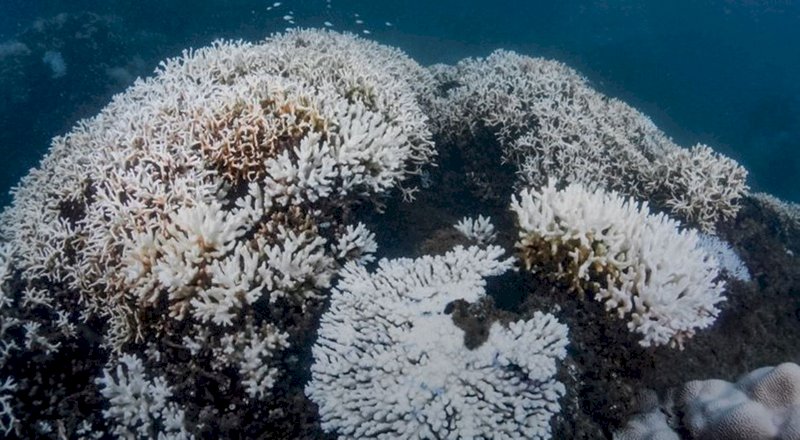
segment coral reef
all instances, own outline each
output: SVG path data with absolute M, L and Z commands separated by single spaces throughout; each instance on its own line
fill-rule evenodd
M 139 80 L 98 114 L 53 140 L 51 151 L 14 191 L 14 203 L 0 215 L 0 434 L 14 438 L 263 438 L 286 439 L 471 437 L 476 438 L 600 438 L 627 431 L 629 438 L 673 435 L 674 419 L 661 401 L 637 409 L 632 397 L 643 387 L 657 390 L 707 376 L 729 380 L 757 366 L 796 360 L 800 333 L 800 267 L 797 263 L 800 235 L 794 207 L 764 194 L 745 194 L 745 172 L 739 165 L 704 145 L 681 149 L 637 110 L 597 92 L 564 64 L 500 51 L 487 58 L 425 69 L 397 50 L 353 36 L 318 30 L 293 30 L 258 43 L 218 42 L 163 62 L 152 78 Z M 40 61 L 46 49 L 22 42 L 0 46 L 0 62 Z M 697 436 L 716 431 L 720 417 L 694 393 L 681 411 L 703 413 Z M 82 67 L 64 50 L 67 74 L 52 81 L 67 81 Z M 790 432 L 785 404 L 772 419 Z M 750 378 L 755 383 L 785 371 L 784 365 Z M 731 396 L 747 387 L 724 382 Z M 519 258 L 502 257 L 516 244 Z M 768 386 L 764 403 L 779 393 Z

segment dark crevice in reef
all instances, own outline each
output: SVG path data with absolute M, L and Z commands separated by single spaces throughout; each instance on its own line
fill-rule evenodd
M 512 248 L 516 234 L 513 230 L 514 220 L 508 208 L 515 174 L 512 166 L 501 163 L 499 148 L 488 132 L 480 138 L 479 145 L 486 145 L 485 149 L 467 148 L 436 144 L 441 154 L 436 159 L 437 167 L 426 167 L 426 178 L 413 180 L 419 187 L 415 201 L 409 203 L 403 201 L 399 193 L 387 201 L 384 214 L 363 210 L 354 216 L 364 222 L 375 233 L 379 248 L 376 256 L 385 258 L 414 257 L 429 254 L 441 254 L 458 244 L 468 244 L 452 226 L 464 217 L 489 216 L 499 233 L 497 243 L 508 250 Z M 481 157 L 465 157 L 464 154 L 475 155 L 475 151 L 482 151 Z M 471 173 L 477 173 L 489 179 L 478 180 Z

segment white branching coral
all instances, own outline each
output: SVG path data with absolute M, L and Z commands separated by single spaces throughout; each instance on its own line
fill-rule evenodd
M 526 269 L 569 283 L 571 287 L 581 293 L 588 291 L 619 317 L 628 319 L 628 329 L 642 335 L 641 345 L 648 346 L 668 344 L 679 347 L 698 330 L 710 326 L 720 312 L 716 305 L 723 300 L 724 282 L 717 280 L 719 272 L 716 260 L 705 252 L 699 243 L 696 230 L 680 228 L 679 223 L 662 214 L 652 214 L 647 205 L 600 190 L 591 191 L 578 184 L 572 184 L 559 191 L 553 182 L 539 190 L 527 189 L 512 198 L 511 209 L 516 213 L 519 230 L 518 250 Z
M 444 311 L 448 303 L 459 299 L 474 301 L 484 296 L 485 277 L 501 274 L 510 268 L 511 260 L 501 260 L 502 249 L 490 245 L 487 249 L 458 247 L 443 256 L 379 261 L 379 268 L 371 275 L 364 267 L 349 263 L 332 297 L 330 310 L 323 316 L 318 340 L 313 349 L 312 379 L 305 390 L 310 398 L 319 405 L 323 428 L 344 438 L 379 438 L 406 439 L 429 438 L 550 438 L 550 417 L 561 409 L 557 400 L 565 393 L 564 386 L 554 379 L 558 361 L 566 356 L 567 329 L 552 316 L 536 312 L 531 319 L 503 325 L 494 322 L 486 342 L 471 351 L 464 346 L 464 333 Z
M 194 326 L 190 334 L 183 337 L 183 346 L 188 349 L 192 356 L 197 356 L 206 351 L 210 352 L 210 369 L 217 372 L 222 372 L 230 368 L 238 370 L 242 378 L 241 384 L 250 399 L 264 400 L 270 397 L 272 389 L 281 372 L 276 362 L 282 351 L 290 346 L 289 335 L 272 324 L 255 325 L 248 321 L 239 331 L 221 335 L 217 332 L 210 331 L 208 327 Z
M 676 149 L 657 159 L 655 175 L 646 185 L 652 193 L 663 200 L 663 205 L 669 209 L 676 215 L 697 224 L 706 231 L 713 231 L 715 221 L 732 219 L 739 210 L 738 201 L 748 190 L 746 183 L 747 171 L 734 160 L 715 152 L 706 145 L 699 144 L 689 149 Z
M 698 236 L 698 244 L 705 252 L 712 256 L 717 260 L 719 268 L 730 277 L 745 282 L 751 281 L 751 275 L 747 267 L 729 243 L 714 235 L 700 233 Z
M 358 223 L 355 227 L 351 225 L 346 226 L 344 233 L 339 238 L 334 248 L 337 258 L 345 261 L 350 260 L 355 261 L 361 264 L 365 264 L 374 261 L 374 254 L 377 250 L 377 244 L 375 240 L 375 234 L 369 231 L 364 224 Z
M 17 389 L 17 385 L 12 377 L 8 377 L 1 381 L 0 382 L 0 431 L 7 437 L 14 428 L 17 421 L 13 411 L 13 392 Z
M 176 341 L 191 343 L 199 333 L 213 333 L 201 350 L 212 353 L 227 336 L 244 356 L 226 363 L 239 378 L 236 388 L 264 400 L 282 371 L 272 357 L 307 331 L 337 270 L 349 260 L 369 261 L 375 249 L 374 237 L 363 225 L 347 226 L 339 215 L 358 202 L 380 201 L 395 189 L 410 191 L 408 182 L 436 155 L 419 94 L 433 83 L 427 71 L 399 51 L 358 37 L 309 29 L 274 36 L 260 43 L 218 42 L 163 62 L 153 77 L 138 81 L 92 118 L 80 122 L 66 136 L 55 138 L 48 156 L 15 188 L 13 203 L 0 218 L 0 307 L 15 305 L 49 318 L 40 322 L 13 315 L 1 316 L 0 355 L 3 359 L 25 349 L 54 353 L 83 324 L 102 334 L 98 342 L 115 356 L 146 346 L 165 363 L 190 347 L 173 347 Z M 192 374 L 201 374 L 206 366 L 191 358 Z M 13 271 L 16 293 L 6 292 Z M 281 316 L 272 309 L 300 316 Z
M 332 206 L 343 206 L 359 198 L 378 197 L 397 186 L 431 160 L 434 152 L 425 116 L 417 101 L 417 83 L 428 73 L 396 50 L 351 36 L 324 31 L 296 31 L 270 38 L 260 45 L 219 42 L 163 63 L 155 78 L 139 82 L 119 96 L 96 117 L 83 122 L 65 136 L 54 140 L 52 151 L 15 191 L 14 205 L 3 214 L 1 235 L 11 243 L 11 251 L 24 280 L 62 282 L 79 294 L 91 313 L 111 319 L 109 339 L 115 349 L 130 339 L 145 337 L 135 310 L 158 304 L 166 292 L 172 318 L 183 319 L 192 312 L 199 320 L 228 325 L 237 311 L 274 287 L 277 297 L 289 290 L 325 287 L 332 274 L 322 253 L 331 253 L 333 245 L 315 234 Z M 269 261 L 255 256 L 263 251 Z
M 496 238 L 495 230 L 490 218 L 479 215 L 477 219 L 466 217 L 460 220 L 454 227 L 467 238 L 474 241 L 478 244 L 482 245 L 492 243 Z
M 500 50 L 483 59 L 467 59 L 450 68 L 434 67 L 434 76 L 447 92 L 432 101 L 431 114 L 438 135 L 459 145 L 468 145 L 482 129 L 494 133 L 501 147 L 503 158 L 516 166 L 522 185 L 542 186 L 551 178 L 563 183 L 581 183 L 595 185 L 644 200 L 653 199 L 661 206 L 711 232 L 718 221 L 730 219 L 739 209 L 738 201 L 746 192 L 746 171 L 734 161 L 700 145 L 690 150 L 679 147 L 660 131 L 649 118 L 617 99 L 610 99 L 590 87 L 585 78 L 562 63 Z
M 116 365 L 110 365 L 96 381 L 101 388 L 101 393 L 109 402 L 109 409 L 103 411 L 103 415 L 113 426 L 113 433 L 119 437 L 134 438 L 158 438 L 179 440 L 193 438 L 184 428 L 184 411 L 175 403 L 171 401 L 172 391 L 162 376 L 149 377 L 146 373 L 142 361 L 135 356 L 126 354 L 120 357 Z

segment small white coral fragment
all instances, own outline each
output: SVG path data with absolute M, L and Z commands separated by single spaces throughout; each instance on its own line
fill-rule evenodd
M 13 411 L 13 392 L 17 389 L 17 385 L 12 377 L 8 377 L 1 381 L 0 382 L 0 431 L 7 437 L 15 427 L 17 420 Z
M 467 238 L 481 245 L 492 243 L 496 238 L 495 230 L 490 218 L 479 215 L 477 219 L 466 217 L 460 220 L 454 227 Z

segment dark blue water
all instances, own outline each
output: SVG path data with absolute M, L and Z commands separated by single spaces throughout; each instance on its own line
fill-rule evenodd
M 14 63 L 0 53 L 0 205 L 8 204 L 7 190 L 46 153 L 50 137 L 65 133 L 78 119 L 95 114 L 114 93 L 121 91 L 137 76 L 149 74 L 161 59 L 179 54 L 182 48 L 207 44 L 217 37 L 257 40 L 288 26 L 282 17 L 292 10 L 296 26 L 320 27 L 328 20 L 337 30 L 370 31 L 369 37 L 401 48 L 423 64 L 439 62 L 453 63 L 467 56 L 484 56 L 497 47 L 562 60 L 582 72 L 603 92 L 621 98 L 651 116 L 658 125 L 685 147 L 701 141 L 743 163 L 750 171 L 751 187 L 800 202 L 800 128 L 800 2 L 744 0 L 686 1 L 477 1 L 357 1 L 331 0 L 329 9 L 325 0 L 283 2 L 280 7 L 268 10 L 273 1 L 106 0 L 102 1 L 0 0 L 0 44 L 22 40 L 31 52 Z M 61 53 L 67 70 L 59 78 L 42 59 L 47 51 Z

